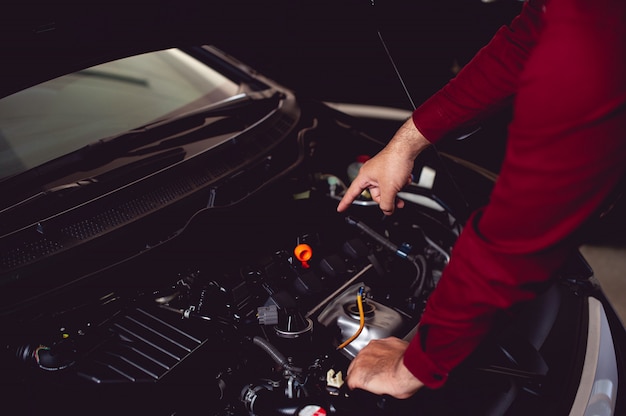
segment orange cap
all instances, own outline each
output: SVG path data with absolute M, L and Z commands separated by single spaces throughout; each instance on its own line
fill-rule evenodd
M 308 260 L 310 260 L 312 256 L 312 248 L 307 244 L 298 244 L 294 249 L 294 254 L 297 259 L 301 262 L 303 267 L 307 268 L 309 267 Z

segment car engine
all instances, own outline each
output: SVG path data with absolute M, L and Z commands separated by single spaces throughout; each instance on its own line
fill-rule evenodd
M 409 337 L 417 324 L 427 298 L 437 283 L 459 229 L 456 219 L 434 200 L 429 203 L 437 209 L 415 205 L 391 218 L 384 218 L 365 196 L 348 215 L 337 215 L 335 189 L 340 181 L 335 175 L 319 176 L 303 197 L 299 192 L 284 193 L 284 189 L 268 190 L 252 201 L 225 209 L 215 209 L 193 219 L 177 239 L 102 272 L 100 276 L 57 296 L 41 315 L 29 317 L 28 327 L 9 348 L 21 364 L 12 370 L 29 385 L 49 382 L 56 387 L 41 393 L 54 401 L 68 392 L 85 391 L 79 397 L 103 397 L 100 391 L 125 391 L 134 397 L 124 405 L 144 411 L 156 403 L 155 414 L 181 414 L 202 409 L 202 414 L 228 415 L 323 414 L 350 413 L 356 402 L 343 381 L 350 359 L 371 340 L 390 336 Z M 161 397 L 164 402 L 153 400 L 154 390 L 169 395 L 181 389 L 189 396 L 194 390 L 202 393 L 184 401 L 185 405 Z

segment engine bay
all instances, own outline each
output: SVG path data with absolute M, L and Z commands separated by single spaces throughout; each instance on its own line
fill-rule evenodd
M 236 415 L 413 415 L 417 407 L 427 414 L 456 414 L 470 406 L 490 407 L 511 387 L 491 372 L 459 371 L 444 388 L 437 391 L 422 390 L 411 399 L 397 400 L 347 388 L 344 379 L 351 360 L 371 340 L 392 336 L 411 340 L 429 296 L 438 283 L 464 219 L 454 202 L 433 191 L 435 181 L 447 179 L 427 157 L 416 165 L 414 182 L 399 194 L 407 206 L 386 217 L 365 191 L 345 214 L 337 214 L 336 206 L 349 177 L 346 168 L 364 152 L 371 155 L 380 144 L 370 142 L 371 148 L 353 147 L 359 151 L 340 153 L 321 137 L 330 130 L 320 130 L 301 144 L 308 152 L 302 164 L 256 192 L 234 203 L 216 204 L 197 212 L 177 236 L 74 282 L 3 320 L 8 339 L 2 359 L 2 380 L 17 407 L 11 414 L 38 414 L 62 407 L 64 414 Z M 522 378 L 525 382 L 546 375 L 542 365 L 509 372 L 500 362 L 497 372 L 507 380 Z M 477 198 L 488 194 L 488 189 L 471 178 L 476 188 L 465 189 Z M 228 185 L 245 187 L 240 178 Z M 211 202 L 221 189 L 210 191 Z
M 28 385 L 53 382 L 59 389 L 95 391 L 125 386 L 133 392 L 134 402 L 144 412 L 155 401 L 140 398 L 154 389 L 168 391 L 184 385 L 201 387 L 205 414 L 325 414 L 308 412 L 316 406 L 330 414 L 347 414 L 346 403 L 351 395 L 343 382 L 349 361 L 371 339 L 390 336 L 405 337 L 415 328 L 427 299 L 447 261 L 459 224 L 444 210 L 411 207 L 391 219 L 382 217 L 377 208 L 365 200 L 348 215 L 336 214 L 336 201 L 327 188 L 337 178 L 324 176 L 305 197 L 287 193 L 280 187 L 265 191 L 261 197 L 235 207 L 216 209 L 194 219 L 176 240 L 115 267 L 55 298 L 44 314 L 30 318 L 29 328 L 11 348 L 26 371 L 18 372 Z M 176 406 L 162 414 L 178 414 L 182 411 Z M 161 403 L 155 411 L 160 412 L 168 406 Z

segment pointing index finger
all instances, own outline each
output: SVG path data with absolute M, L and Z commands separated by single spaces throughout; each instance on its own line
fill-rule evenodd
M 367 187 L 361 187 L 355 183 L 357 181 L 353 181 L 352 183 L 346 191 L 343 197 L 339 203 L 337 207 L 337 212 L 342 212 L 346 210 L 352 203 L 363 191 Z

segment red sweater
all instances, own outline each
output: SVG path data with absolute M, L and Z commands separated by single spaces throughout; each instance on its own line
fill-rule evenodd
M 408 369 L 429 388 L 442 386 L 450 371 L 472 352 L 491 328 L 496 313 L 535 296 L 528 287 L 551 278 L 577 243 L 573 237 L 575 231 L 596 213 L 626 171 L 626 0 L 530 0 L 510 26 L 501 28 L 489 44 L 447 85 L 413 113 L 414 124 L 433 143 L 448 132 L 485 117 L 503 105 L 513 103 L 513 118 L 509 127 L 505 160 L 488 205 L 472 215 L 456 244 L 450 261 L 439 284 L 429 300 L 417 334 L 403 357 Z

